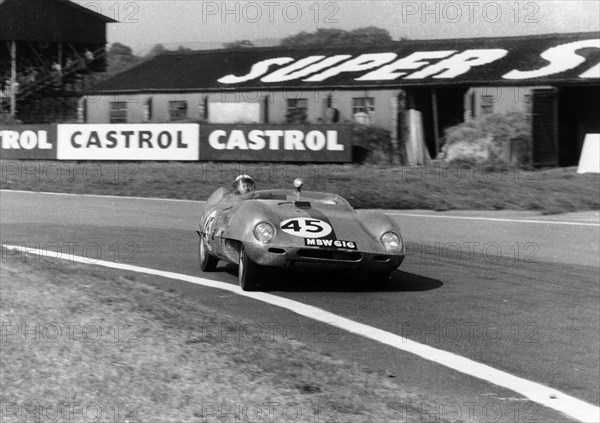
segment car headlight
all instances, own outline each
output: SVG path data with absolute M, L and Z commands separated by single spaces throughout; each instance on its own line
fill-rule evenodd
M 256 239 L 261 242 L 264 243 L 271 241 L 275 234 L 275 229 L 270 223 L 266 222 L 261 222 L 256 224 L 253 232 Z
M 381 237 L 381 242 L 384 247 L 387 251 L 392 253 L 401 251 L 402 247 L 402 242 L 398 234 L 391 232 L 385 232 Z

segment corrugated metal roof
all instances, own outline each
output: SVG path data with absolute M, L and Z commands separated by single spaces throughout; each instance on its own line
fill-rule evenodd
M 573 83 L 584 84 L 598 84 L 598 75 L 590 77 L 592 67 L 600 62 L 600 32 L 552 34 L 530 36 L 436 40 L 408 40 L 375 47 L 347 47 L 287 49 L 281 48 L 251 48 L 235 50 L 216 50 L 163 54 L 100 83 L 93 92 L 168 92 L 242 90 L 331 89 L 384 88 L 424 85 L 540 85 Z M 534 78 L 532 71 L 539 69 L 546 70 Z
M 106 42 L 106 22 L 118 22 L 111 18 L 67 0 L 4 0 L 0 5 L 0 40 L 63 42 L 103 44 Z
M 67 5 L 67 6 L 75 8 L 79 12 L 88 14 L 96 18 L 104 21 L 108 23 L 114 23 L 118 21 L 103 14 L 97 12 L 91 9 L 78 4 L 73 2 L 69 0 L 54 0 L 62 3 Z M 45 0 L 50 1 L 52 0 Z

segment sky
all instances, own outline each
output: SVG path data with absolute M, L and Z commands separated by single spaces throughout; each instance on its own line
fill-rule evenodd
M 260 1 L 148 0 L 79 0 L 75 2 L 119 21 L 107 26 L 108 43 L 119 42 L 132 47 L 137 54 L 144 54 L 159 42 L 169 49 L 175 49 L 180 45 L 194 49 L 218 48 L 225 42 L 243 39 L 257 41 L 257 45 L 272 45 L 274 40 L 305 31 L 311 32 L 319 28 L 337 28 L 347 30 L 374 25 L 388 30 L 394 39 L 404 38 L 422 39 L 503 36 L 552 33 L 600 31 L 600 2 L 596 0 L 480 1 L 463 0 L 455 1 L 353 0 L 330 1 L 326 0 L 290 1 L 268 0 Z

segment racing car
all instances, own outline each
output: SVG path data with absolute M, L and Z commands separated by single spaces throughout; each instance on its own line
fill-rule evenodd
M 251 191 L 243 194 L 233 193 L 222 187 L 211 194 L 202 210 L 197 231 L 199 238 L 199 264 L 203 272 L 213 271 L 220 260 L 239 265 L 238 276 L 240 288 L 246 291 L 256 290 L 260 283 L 263 271 L 269 268 L 283 268 L 290 271 L 305 270 L 350 272 L 367 274 L 372 287 L 383 287 L 393 271 L 401 265 L 406 255 L 399 226 L 383 213 L 374 211 L 357 213 L 346 200 L 339 195 L 319 192 L 302 191 L 303 181 L 296 178 L 293 188 Z

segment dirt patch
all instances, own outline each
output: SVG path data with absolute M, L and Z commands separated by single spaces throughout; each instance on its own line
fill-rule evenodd
M 1 370 L 3 422 L 23 421 L 23 414 L 33 421 L 159 422 L 284 421 L 304 422 L 351 421 L 428 421 L 427 400 L 412 394 L 399 383 L 365 368 L 361 368 L 275 334 L 266 342 L 241 342 L 234 336 L 217 337 L 202 328 L 213 327 L 227 318 L 223 313 L 205 308 L 178 295 L 135 280 L 135 275 L 68 263 L 50 264 L 30 259 L 25 262 L 18 260 L 2 263 L 1 274 L 2 366 Z

